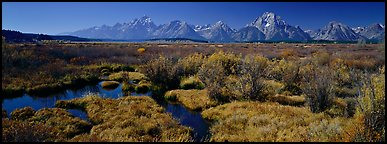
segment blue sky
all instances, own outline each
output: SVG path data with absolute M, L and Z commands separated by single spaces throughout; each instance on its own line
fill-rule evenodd
M 135 18 L 139 18 L 146 15 L 152 18 L 153 22 L 157 25 L 164 24 L 174 20 L 180 20 L 197 25 L 212 24 L 221 20 L 233 28 L 240 29 L 267 11 L 276 13 L 289 24 L 294 26 L 298 25 L 303 29 L 316 29 L 321 28 L 331 21 L 338 21 L 352 27 L 363 26 L 367 26 L 373 23 L 385 23 L 385 2 L 379 2 L 286 2 L 201 2 L 99 2 L 2 2 L 2 29 L 8 29 L 17 30 L 23 32 L 28 32 L 50 34 L 55 34 L 74 31 L 95 26 L 100 26 L 104 24 L 111 26 L 117 23 L 129 22 Z

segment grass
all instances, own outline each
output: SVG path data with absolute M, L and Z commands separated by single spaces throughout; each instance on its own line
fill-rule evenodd
M 102 88 L 113 89 L 119 86 L 120 83 L 116 81 L 103 81 L 101 84 Z
M 67 141 L 75 136 L 80 134 L 89 132 L 92 127 L 92 125 L 85 121 L 72 115 L 64 109 L 58 108 L 44 108 L 37 111 L 34 110 L 30 107 L 26 107 L 21 109 L 17 109 L 11 113 L 11 119 L 4 118 L 2 122 L 3 130 L 3 141 L 28 142 L 35 141 L 33 142 L 56 141 Z
M 15 111 L 12 111 L 10 115 L 13 120 L 26 120 L 32 117 L 32 115 L 33 117 L 36 111 L 34 110 L 30 107 L 24 107 L 24 108 L 13 110 Z
M 177 120 L 174 120 L 170 114 L 166 114 L 164 109 L 160 106 L 150 97 L 131 97 L 131 96 L 114 99 L 102 98 L 96 95 L 91 95 L 79 98 L 67 101 L 62 101 L 62 103 L 71 103 L 74 105 L 84 106 L 84 108 L 87 113 L 90 120 L 94 125 L 89 134 L 85 134 L 74 138 L 73 141 L 86 141 L 90 140 L 114 142 L 122 142 L 124 141 L 129 142 L 138 141 L 145 142 L 160 141 L 164 142 L 179 141 L 192 141 L 191 135 L 192 131 L 190 128 L 180 125 Z
M 87 122 L 77 117 L 75 117 L 64 109 L 58 108 L 44 108 L 42 109 L 37 111 L 35 114 L 29 121 L 36 122 L 40 122 L 53 127 L 58 130 L 59 133 L 67 138 L 71 138 L 79 134 L 89 132 L 92 126 Z
M 180 101 L 183 105 L 192 110 L 203 110 L 216 105 L 218 104 L 213 100 L 208 97 L 208 94 L 206 89 L 202 90 L 173 90 L 166 92 L 165 96 L 164 97 L 169 100 L 175 100 Z
M 189 77 L 185 79 L 182 80 L 180 84 L 180 88 L 183 89 L 187 90 L 188 89 L 204 89 L 205 87 L 204 83 L 202 82 L 201 81 L 197 76 L 192 76 L 190 77 Z
M 109 80 L 120 81 L 136 81 L 138 82 L 142 80 L 146 80 L 147 78 L 144 74 L 137 72 L 117 72 L 119 73 L 114 73 L 109 75 Z
M 182 88 L 191 90 L 173 90 L 166 93 L 165 99 L 180 101 L 189 109 L 204 110 L 203 117 L 216 122 L 211 129 L 213 136 L 211 141 L 374 141 L 365 133 L 384 127 L 384 118 L 379 117 L 384 115 L 384 85 L 377 83 L 373 85 L 382 91 L 361 88 L 367 97 L 360 99 L 350 98 L 358 95 L 358 87 L 354 86 L 358 81 L 355 77 L 365 71 L 372 73 L 385 64 L 384 49 L 380 49 L 383 45 L 378 44 L 361 47 L 349 44 L 223 44 L 221 48 L 213 44 L 178 44 L 160 45 L 156 43 L 70 43 L 66 44 L 46 44 L 38 46 L 33 44 L 3 44 L 2 49 L 3 56 L 2 71 L 2 98 L 20 96 L 25 92 L 36 95 L 42 95 L 99 81 L 98 77 L 103 75 L 108 76 L 109 80 L 133 82 L 135 84 L 123 85 L 123 90 L 132 91 L 146 91 L 152 85 L 162 91 L 161 87 L 167 85 L 169 89 Z M 29 108 L 13 111 L 9 119 L 3 117 L 3 141 L 187 141 L 191 141 L 190 129 L 181 125 L 169 115 L 151 99 L 126 97 L 116 100 L 88 96 L 83 98 L 69 101 L 58 101 L 57 107 L 76 108 L 86 110 L 94 126 L 89 133 L 83 133 L 88 126 L 70 115 L 62 109 L 46 109 L 37 112 Z M 242 102 L 229 102 L 220 106 L 208 97 L 208 91 L 219 90 L 223 93 L 214 93 L 215 98 L 218 94 L 243 97 L 247 95 L 234 91 L 238 81 L 231 81 L 225 85 L 210 89 L 208 84 L 204 89 L 195 76 L 203 69 L 202 65 L 215 58 L 209 56 L 220 51 L 242 58 L 249 54 L 259 54 L 270 60 L 269 68 L 275 66 L 277 59 L 285 58 L 282 63 L 285 68 L 302 57 L 301 64 L 315 61 L 321 65 L 325 65 L 337 72 L 336 82 L 340 86 L 333 90 L 336 95 L 332 105 L 322 112 L 318 113 L 311 113 L 303 97 L 307 92 L 302 92 L 301 96 L 292 96 L 292 89 L 300 83 L 297 79 L 301 74 L 291 75 L 292 69 L 287 73 L 281 71 L 282 67 L 264 77 L 265 88 L 263 92 L 267 97 L 269 102 L 260 103 L 253 100 Z M 147 63 L 161 56 L 169 59 L 163 63 L 154 63 L 154 69 L 162 74 L 156 75 L 151 79 L 159 79 L 159 83 L 150 80 L 144 74 L 135 72 L 137 67 Z M 225 66 L 224 70 L 233 75 L 240 73 L 239 68 L 246 66 L 227 60 L 220 66 Z M 220 69 L 216 67 L 208 67 L 208 78 L 216 78 Z M 384 133 L 384 129 L 371 134 L 379 140 Z M 334 69 L 334 61 L 339 60 L 343 64 Z M 353 74 L 349 73 L 351 68 L 360 71 Z M 254 78 L 257 74 L 253 74 L 244 78 Z M 223 79 L 214 79 L 215 82 L 223 82 Z M 316 54 L 322 54 L 316 58 L 310 58 Z M 167 64 L 165 68 L 160 70 L 163 64 Z M 238 84 L 248 88 L 247 84 Z M 363 114 L 358 114 L 360 107 Z M 142 48 L 146 51 L 140 52 Z
M 136 91 L 134 92 L 140 93 L 144 93 L 148 92 L 151 88 L 152 84 L 148 81 L 145 81 L 143 80 L 141 81 L 136 85 L 134 89 Z
M 304 106 L 304 105 L 306 101 L 304 96 L 288 96 L 280 94 L 275 94 L 277 95 L 271 96 L 268 97 L 269 101 L 275 102 L 279 102 L 278 103 L 283 105 L 300 106 Z
M 211 141 L 219 142 L 230 141 L 236 141 L 243 142 L 252 141 L 269 142 L 294 141 L 299 142 L 314 141 L 346 141 L 345 137 L 347 136 L 345 131 L 346 127 L 354 123 L 351 123 L 352 119 L 340 118 L 331 118 L 323 113 L 314 114 L 307 107 L 300 107 L 284 106 L 277 103 L 269 102 L 259 103 L 261 102 L 233 102 L 208 109 L 202 112 L 202 116 L 205 118 L 216 122 L 210 129 L 212 136 Z

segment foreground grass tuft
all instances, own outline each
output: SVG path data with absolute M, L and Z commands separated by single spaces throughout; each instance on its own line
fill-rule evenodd
M 173 90 L 166 92 L 165 96 L 164 97 L 168 100 L 172 100 L 172 101 L 176 100 L 181 102 L 183 105 L 192 110 L 203 110 L 213 106 L 217 105 L 216 101 L 213 100 L 209 98 L 208 93 L 206 89 L 202 90 Z
M 323 113 L 314 114 L 306 107 L 300 107 L 284 106 L 277 103 L 267 102 L 263 103 L 257 102 L 234 102 L 230 103 L 211 108 L 202 112 L 203 117 L 213 121 L 218 121 L 211 128 L 212 137 L 210 141 L 222 142 L 227 141 L 263 141 L 268 142 L 291 141 L 299 141 L 303 142 L 308 141 L 351 141 L 352 139 L 347 136 L 346 127 L 353 124 L 350 119 L 339 117 L 335 118 L 331 118 Z
M 127 141 L 125 142 L 134 141 L 148 142 L 157 141 L 169 142 L 172 141 L 192 141 L 191 135 L 192 131 L 191 129 L 180 125 L 177 120 L 174 120 L 170 114 L 164 113 L 164 109 L 160 106 L 150 97 L 123 97 L 115 100 L 115 99 L 102 98 L 96 95 L 91 95 L 84 97 L 62 102 L 67 103 L 71 103 L 74 105 L 84 106 L 90 120 L 94 125 L 89 134 L 80 135 L 73 139 L 73 141 L 106 141 L 113 142 Z
M 114 89 L 115 88 L 119 86 L 119 82 L 113 81 L 103 81 L 101 84 L 102 88 Z

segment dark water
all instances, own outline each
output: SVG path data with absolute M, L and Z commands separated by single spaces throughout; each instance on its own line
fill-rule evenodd
M 117 88 L 108 90 L 101 87 L 101 82 L 96 85 L 92 85 L 86 86 L 80 89 L 69 89 L 59 93 L 49 95 L 33 96 L 25 94 L 21 97 L 6 99 L 2 100 L 2 109 L 6 110 L 9 117 L 11 112 L 17 108 L 22 108 L 28 106 L 32 107 L 34 110 L 38 110 L 42 108 L 54 108 L 57 100 L 68 100 L 76 98 L 82 97 L 87 94 L 92 93 L 98 93 L 101 97 L 118 98 L 124 96 L 121 89 L 122 85 L 121 83 Z M 174 118 L 179 120 L 181 124 L 193 128 L 195 135 L 194 137 L 195 141 L 200 141 L 204 140 L 207 136 L 209 127 L 209 122 L 205 121 L 202 117 L 199 112 L 190 111 L 180 104 L 167 102 L 163 100 L 156 100 L 160 105 L 165 108 L 167 112 L 171 113 Z M 73 114 L 73 115 L 82 119 L 88 121 L 87 114 L 83 111 L 75 109 L 70 109 L 69 112 Z M 133 96 L 150 96 L 152 95 L 151 91 L 144 94 L 140 94 L 134 92 L 130 94 Z

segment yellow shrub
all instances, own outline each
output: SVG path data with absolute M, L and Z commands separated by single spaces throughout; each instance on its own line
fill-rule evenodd
M 147 50 L 144 48 L 139 48 L 138 47 L 137 52 L 141 54 L 145 52 Z

